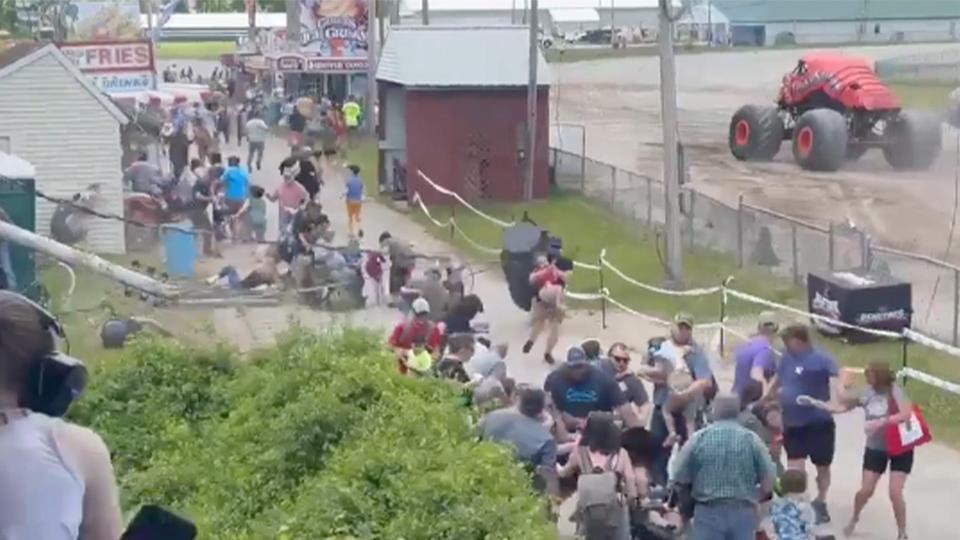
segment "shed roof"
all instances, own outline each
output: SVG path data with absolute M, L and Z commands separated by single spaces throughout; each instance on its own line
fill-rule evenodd
M 524 10 L 524 0 L 430 0 L 429 11 L 509 11 L 513 9 Z M 567 8 L 610 8 L 611 4 L 610 0 L 540 0 L 539 5 L 540 10 L 547 10 Z M 639 9 L 656 9 L 659 0 L 615 0 L 614 5 L 616 10 Z M 403 0 L 405 8 L 410 11 L 419 13 L 421 6 L 421 0 Z M 679 0 L 673 0 L 674 5 L 679 5 Z
M 434 87 L 488 87 L 525 86 L 528 82 L 528 65 L 529 35 L 527 27 L 521 26 L 399 26 L 393 28 L 382 53 L 377 72 L 377 79 L 409 86 Z M 547 85 L 551 79 L 549 68 L 542 54 L 538 53 L 538 80 L 541 85 Z
M 118 108 L 114 102 L 88 79 L 70 59 L 63 55 L 59 48 L 52 44 L 45 44 L 25 43 L 12 46 L 0 53 L 0 84 L 4 83 L 3 79 L 45 57 L 51 56 L 86 90 L 99 102 L 101 106 L 121 124 L 126 125 L 130 119 Z
M 593 8 L 555 8 L 549 10 L 550 16 L 554 23 L 570 23 L 593 22 L 599 22 L 600 18 L 598 11 Z
M 800 21 L 847 21 L 870 20 L 960 18 L 960 3 L 955 0 L 871 0 L 867 2 L 859 0 L 714 0 L 714 4 L 735 23 L 789 22 Z
M 35 169 L 31 163 L 15 155 L 0 152 L 0 176 L 7 178 L 18 179 L 22 180 L 29 179 L 34 179 L 35 175 Z

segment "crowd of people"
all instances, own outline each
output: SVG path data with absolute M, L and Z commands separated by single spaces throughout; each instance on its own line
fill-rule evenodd
M 913 449 L 891 454 L 886 442 L 889 429 L 910 421 L 912 407 L 887 363 L 873 361 L 865 371 L 866 387 L 857 390 L 829 353 L 815 346 L 808 327 L 799 323 L 780 328 L 772 312 L 760 315 L 756 334 L 735 350 L 735 376 L 731 388 L 720 388 L 704 349 L 694 339 L 694 317 L 678 313 L 668 334 L 648 341 L 635 361 L 633 347 L 619 341 L 606 348 L 592 338 L 568 349 L 564 362 L 555 365 L 541 385 L 518 384 L 510 375 L 507 344 L 493 344 L 480 320 L 484 303 L 473 294 L 451 303 L 440 274 L 431 268 L 419 282 L 405 270 L 398 278 L 419 293 L 402 300 L 406 314 L 387 339 L 402 374 L 449 379 L 482 414 L 477 430 L 482 439 L 507 444 L 533 475 L 536 485 L 557 505 L 576 491 L 577 503 L 573 519 L 586 539 L 676 538 L 745 540 L 750 539 L 813 540 L 831 519 L 827 505 L 836 440 L 834 414 L 861 407 L 865 412 L 867 441 L 862 464 L 862 483 L 844 531 L 851 535 L 881 476 L 890 472 L 889 492 L 899 540 L 908 537 L 903 487 L 913 465 Z M 544 328 L 549 334 L 544 360 L 553 366 L 552 352 L 563 316 L 562 290 L 572 268 L 563 258 L 559 242 L 552 242 L 547 254 L 538 259 L 528 278 L 534 291 L 530 319 L 533 332 L 521 352 L 528 353 Z M 806 461 L 814 465 L 812 497 L 808 498 Z

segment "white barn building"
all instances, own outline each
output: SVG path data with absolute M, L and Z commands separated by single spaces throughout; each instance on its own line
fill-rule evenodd
M 95 184 L 99 184 L 98 210 L 115 215 L 123 215 L 121 128 L 130 122 L 126 115 L 104 94 L 92 84 L 56 46 L 30 42 L 13 46 L 0 52 L 0 151 L 12 153 L 32 163 L 36 170 L 36 189 L 48 195 L 59 198 L 69 198 Z M 119 254 L 125 252 L 124 223 L 114 220 L 92 219 L 89 227 L 85 247 L 98 253 Z M 36 229 L 38 233 L 49 234 L 49 223 L 56 205 L 38 198 L 36 212 Z

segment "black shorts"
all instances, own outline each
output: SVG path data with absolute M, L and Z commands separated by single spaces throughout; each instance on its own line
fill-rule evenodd
M 914 458 L 914 452 L 911 450 L 897 456 L 889 456 L 885 451 L 868 448 L 864 450 L 863 463 L 863 470 L 875 473 L 881 475 L 887 471 L 889 465 L 890 472 L 899 472 L 907 474 L 911 474 Z
M 809 458 L 812 463 L 817 466 L 831 466 L 835 451 L 835 422 L 831 421 L 802 426 L 786 428 L 783 435 L 784 445 L 788 460 L 797 460 Z

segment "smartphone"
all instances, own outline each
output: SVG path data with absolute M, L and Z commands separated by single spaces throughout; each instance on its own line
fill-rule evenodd
M 129 525 L 120 540 L 194 540 L 197 535 L 197 530 L 194 524 L 187 520 L 178 516 L 167 510 L 155 505 L 146 505 L 141 508 Z

